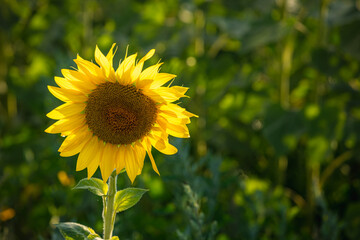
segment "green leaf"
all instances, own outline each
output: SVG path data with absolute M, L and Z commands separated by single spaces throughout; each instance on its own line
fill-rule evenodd
M 131 188 L 126 188 L 128 189 L 121 190 L 116 193 L 115 200 L 115 208 L 116 212 L 119 212 L 124 211 L 132 207 L 133 206 L 140 200 L 144 193 L 148 191 L 147 189 Z
M 86 189 L 99 196 L 103 196 L 107 194 L 108 189 L 108 185 L 105 183 L 100 179 L 95 178 L 92 178 L 88 179 L 83 179 L 79 181 L 79 183 L 72 189 Z
M 77 223 L 69 222 L 65 222 L 67 223 L 62 223 L 54 225 L 60 230 L 60 231 L 63 236 L 66 240 L 101 240 L 100 235 L 96 234 L 94 230 L 86 226 Z

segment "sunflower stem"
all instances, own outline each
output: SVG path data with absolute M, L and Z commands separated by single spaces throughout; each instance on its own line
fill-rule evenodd
M 104 212 L 103 216 L 104 226 L 104 240 L 109 240 L 111 239 L 115 221 L 115 217 L 116 213 L 114 210 L 114 205 L 115 195 L 117 191 L 116 186 L 116 180 L 117 174 L 116 176 L 116 171 L 113 171 L 109 178 L 109 188 L 108 193 L 106 197 L 106 201 L 104 201 Z

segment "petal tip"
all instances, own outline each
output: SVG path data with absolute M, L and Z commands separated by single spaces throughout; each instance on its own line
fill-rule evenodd
M 52 132 L 53 126 L 52 125 L 50 126 L 46 129 L 45 128 L 44 132 L 49 133 L 50 133 L 50 134 L 54 132 Z

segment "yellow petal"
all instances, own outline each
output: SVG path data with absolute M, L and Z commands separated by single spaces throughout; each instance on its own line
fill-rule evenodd
M 172 115 L 165 113 L 161 111 L 159 111 L 158 116 L 160 116 L 164 118 L 170 123 L 177 125 L 184 125 L 190 123 L 190 121 L 189 117 L 175 117 Z
M 168 155 L 172 155 L 177 153 L 178 151 L 178 149 L 169 143 L 167 142 L 169 141 L 165 141 L 166 147 L 166 148 L 159 150 L 161 152 Z
M 101 68 L 105 69 L 109 69 L 110 67 L 109 61 L 108 60 L 101 51 L 96 44 L 95 55 L 95 60 Z
M 62 88 L 65 89 L 76 90 L 80 90 L 74 86 L 70 81 L 62 77 L 54 77 L 54 79 L 57 85 Z
M 86 144 L 80 153 L 77 162 L 76 167 L 76 171 L 79 171 L 85 169 L 90 163 L 96 154 L 99 150 L 99 146 L 98 142 L 99 142 L 98 138 L 95 136 L 93 136 L 90 141 Z
M 116 167 L 116 160 L 115 162 L 117 152 L 113 145 L 109 143 L 106 143 L 106 145 L 102 147 L 104 148 L 103 157 L 100 163 L 100 168 L 102 176 L 104 182 L 107 181 L 107 180 L 113 171 Z
M 164 98 L 163 99 L 161 95 L 154 91 L 149 89 L 141 89 L 143 90 L 142 93 L 147 96 L 151 98 L 151 99 L 157 103 L 167 103 L 165 99 Z
M 189 88 L 180 86 L 174 86 L 170 87 L 170 88 L 175 90 L 179 92 L 181 95 L 185 95 L 185 94 Z
M 142 63 L 146 61 L 151 58 L 154 54 L 155 53 L 155 49 L 151 49 L 139 62 L 143 62 Z
M 142 142 L 141 142 L 144 147 L 146 150 L 151 162 L 153 170 L 160 176 L 160 174 L 157 167 L 154 159 L 151 153 L 151 144 L 148 138 L 146 137 L 145 136 Z
M 160 176 L 160 175 L 159 171 L 157 167 L 154 159 L 151 152 L 151 148 L 149 151 L 147 151 L 149 158 L 150 158 L 153 170 Z
M 120 84 L 127 85 L 131 83 L 132 82 L 131 75 L 132 71 L 134 67 L 137 54 L 134 54 L 130 56 L 124 59 L 124 60 L 119 66 L 116 72 L 116 75 L 118 80 Z
M 86 94 L 89 94 L 96 86 L 88 80 L 85 81 L 81 80 L 74 80 L 77 78 L 73 77 L 69 78 L 65 78 L 55 77 L 55 82 L 62 88 L 73 90 L 76 90 Z M 66 75 L 68 77 L 72 75 L 67 71 L 72 71 L 67 69 L 62 69 L 62 72 L 64 76 Z M 90 84 L 87 83 L 90 82 Z
M 161 110 L 165 110 L 172 111 L 176 113 L 183 113 L 181 112 L 185 111 L 185 109 L 181 107 L 176 104 L 168 103 L 170 104 L 162 104 L 160 107 Z
M 153 147 L 154 147 L 159 151 L 165 154 L 170 155 L 177 153 L 177 148 L 172 145 L 168 142 L 167 133 L 165 137 L 161 131 L 153 131 L 152 134 L 148 134 L 148 138 L 150 141 Z
M 123 66 L 123 73 L 125 73 L 129 71 L 134 67 L 136 58 L 137 57 L 137 53 L 131 55 L 125 59 L 124 60 L 122 64 Z
M 164 104 L 159 107 L 161 111 L 162 110 L 166 110 L 171 111 L 176 113 L 178 117 L 184 118 L 185 117 L 198 117 L 198 115 L 196 115 L 187 111 L 183 108 L 177 105 L 177 104 L 167 103 L 169 104 Z
M 119 146 L 117 150 L 116 159 L 115 158 L 116 162 L 116 170 L 117 174 L 119 174 L 121 170 L 125 168 L 125 146 L 121 145 L 123 146 Z
M 61 69 L 61 72 L 65 79 L 70 80 L 70 82 L 77 81 L 82 82 L 80 83 L 87 82 L 87 78 L 84 74 L 80 72 L 75 70 L 65 69 Z M 91 84 L 93 83 L 88 83 Z
M 86 75 L 94 84 L 100 84 L 104 82 L 105 82 L 105 76 L 102 71 L 98 66 L 91 62 L 87 61 L 83 59 L 78 55 L 74 62 L 78 65 L 79 71 Z
M 59 120 L 45 130 L 45 132 L 50 133 L 60 133 L 73 130 L 78 128 L 85 124 L 85 115 L 83 114 L 76 114 L 78 115 L 71 116 L 71 117 Z
M 139 80 L 141 81 L 145 79 L 155 79 L 158 73 L 159 69 L 159 67 L 164 63 L 159 63 L 155 65 L 153 65 L 145 69 L 140 75 Z
M 152 146 L 156 147 L 155 148 L 159 150 L 159 149 L 163 149 L 165 148 L 165 144 L 164 139 L 157 137 L 150 133 L 147 136 Z
M 165 73 L 158 73 L 156 77 L 152 83 L 150 87 L 152 89 L 154 89 L 160 87 L 169 81 L 175 78 L 176 76 L 176 75 Z
M 136 83 L 140 75 L 144 63 L 139 62 L 134 68 L 132 72 L 131 73 L 131 81 L 133 82 L 135 81 Z
M 50 112 L 46 115 L 48 118 L 55 119 L 61 119 L 77 114 L 79 114 L 85 109 L 86 105 L 85 103 L 75 103 L 69 102 L 71 103 L 66 103 L 61 105 Z
M 188 131 L 186 132 L 181 132 L 175 131 L 171 129 L 168 128 L 166 131 L 169 135 L 171 135 L 175 137 L 182 138 L 189 138 L 190 136 L 189 132 Z
M 175 89 L 166 87 L 160 87 L 156 89 L 153 89 L 154 92 L 158 94 L 164 99 L 168 102 L 173 102 L 177 100 L 182 97 L 189 97 L 187 96 L 182 94 Z
M 189 132 L 186 126 L 187 125 L 183 125 L 173 124 L 169 122 L 165 119 L 163 117 L 159 116 L 157 119 L 157 122 L 162 129 L 164 129 L 167 133 L 180 138 L 186 138 L 190 137 Z
M 88 98 L 85 95 L 78 91 L 67 89 L 50 86 L 48 86 L 49 91 L 57 98 L 65 102 L 69 101 L 76 102 L 83 102 L 87 101 Z
M 149 59 L 154 55 L 155 51 L 155 49 L 151 49 L 136 65 L 131 75 L 132 80 L 134 81 L 138 79 L 140 75 L 145 61 Z
M 138 142 L 136 142 L 134 146 L 134 151 L 135 155 L 138 165 L 138 170 L 137 175 L 140 175 L 142 171 L 144 163 L 145 155 L 146 157 L 146 152 L 143 146 Z
M 199 116 L 190 112 L 186 111 L 184 111 L 183 114 L 189 117 L 194 117 L 198 118 Z
M 160 113 L 165 114 L 165 115 L 176 118 L 181 116 L 180 115 L 180 114 L 176 112 L 169 110 L 168 109 L 161 106 L 159 108 L 158 106 L 159 112 Z M 164 103 L 163 105 L 165 105 Z
M 168 136 L 165 130 L 160 127 L 159 124 L 155 123 L 152 128 L 152 131 L 150 132 L 160 132 L 164 134 L 166 134 L 166 138 Z
M 66 79 L 70 80 L 71 84 L 80 89 L 91 90 L 95 88 L 96 88 L 96 86 L 87 76 L 80 72 L 75 70 L 65 69 L 60 70 L 65 78 Z
M 95 59 L 98 64 L 99 64 L 104 74 L 108 81 L 113 82 L 115 82 L 116 81 L 113 68 L 111 63 L 109 61 L 103 54 L 99 49 L 97 45 L 96 47 L 95 54 Z
M 67 136 L 58 150 L 59 152 L 70 147 L 71 148 L 75 147 L 75 145 L 79 145 L 77 144 L 81 142 L 76 141 L 80 138 L 81 139 L 83 139 L 85 135 L 85 134 L 89 132 L 87 125 L 85 125 L 73 130 L 72 133 Z
M 60 147 L 59 149 L 60 153 L 60 156 L 67 157 L 72 156 L 80 152 L 86 144 L 90 141 L 92 137 L 92 133 L 88 130 L 86 129 L 77 133 L 69 135 L 64 141 Z
M 138 79 L 135 84 L 138 89 L 143 89 L 141 90 L 149 89 L 154 80 L 150 79 L 146 79 L 139 81 Z
M 114 42 L 106 57 L 112 68 L 113 64 L 113 58 L 115 54 L 117 49 L 116 48 L 114 52 L 113 50 L 116 45 Z
M 104 145 L 103 141 L 98 141 L 98 150 L 91 160 L 87 166 L 88 179 L 91 178 L 96 171 L 99 165 L 99 164 L 103 157 Z
M 133 183 L 137 175 L 138 171 L 138 165 L 136 161 L 135 156 L 134 150 L 131 145 L 128 145 L 125 149 L 125 166 L 127 174 L 132 183 Z

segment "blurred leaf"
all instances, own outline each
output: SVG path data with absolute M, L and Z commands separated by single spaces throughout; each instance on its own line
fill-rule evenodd
M 241 20 L 237 19 L 223 18 L 217 17 L 212 19 L 213 22 L 218 25 L 220 29 L 231 37 L 242 41 L 240 50 L 243 54 L 254 49 L 268 44 L 273 43 L 278 41 L 287 35 L 291 29 L 291 26 L 286 25 L 279 22 L 274 22 L 272 18 L 253 21 L 248 19 Z
M 360 34 L 358 31 L 354 31 L 355 28 L 360 25 L 360 20 L 357 20 L 341 27 L 341 34 L 342 38 L 341 45 L 344 50 L 349 54 L 357 58 L 358 59 L 360 59 Z
M 316 136 L 318 137 L 313 137 L 308 140 L 307 144 L 306 155 L 308 159 L 310 164 L 316 164 L 320 163 L 324 161 L 328 152 L 330 145 L 328 139 L 327 139 L 322 136 Z
M 100 235 L 96 234 L 94 230 L 86 226 L 76 223 L 70 222 L 66 222 L 68 223 L 62 223 L 55 225 L 60 231 L 63 236 L 66 240 L 101 240 Z
M 128 189 L 124 189 L 117 192 L 115 196 L 115 208 L 116 212 L 121 212 L 126 210 L 132 207 L 133 206 L 140 200 L 144 193 L 148 191 L 147 189 L 133 188 L 126 188 Z
M 107 194 L 108 189 L 108 185 L 105 183 L 100 179 L 95 178 L 91 178 L 89 179 L 81 179 L 79 182 L 73 189 L 86 189 L 99 196 L 103 196 Z
M 360 13 L 358 9 L 357 10 L 355 1 L 333 1 L 329 8 L 329 18 L 328 16 L 329 25 L 331 26 L 335 25 L 336 26 L 342 25 L 358 20 L 360 20 Z
M 251 26 L 251 31 L 247 34 L 244 37 L 241 49 L 241 52 L 246 52 L 268 44 L 278 42 L 284 37 L 288 35 L 291 29 L 289 26 L 285 26 L 278 22 L 271 22 L 265 19 L 265 22 L 257 22 Z
M 333 58 L 332 57 L 334 56 L 334 52 L 326 48 L 316 48 L 318 49 L 314 49 L 312 53 L 313 65 L 315 67 L 320 71 L 325 74 L 328 75 L 334 74 L 337 69 L 332 67 L 330 64 L 330 62 Z
M 229 36 L 236 39 L 240 39 L 251 30 L 251 23 L 248 21 L 242 21 L 239 19 L 234 19 L 227 17 L 214 17 L 209 20 L 211 21 L 218 25 L 221 30 L 229 34 Z
M 299 138 L 305 131 L 304 119 L 302 113 L 298 111 L 286 111 L 282 109 L 279 105 L 273 105 L 268 107 L 265 114 L 264 125 L 264 136 L 273 147 L 278 155 L 286 154 L 290 151 L 296 147 L 297 142 Z
M 360 239 L 360 228 L 359 230 L 360 222 L 360 203 L 353 203 L 348 206 L 346 210 L 346 215 L 345 217 L 346 223 L 345 227 L 347 236 L 351 238 L 352 239 Z

